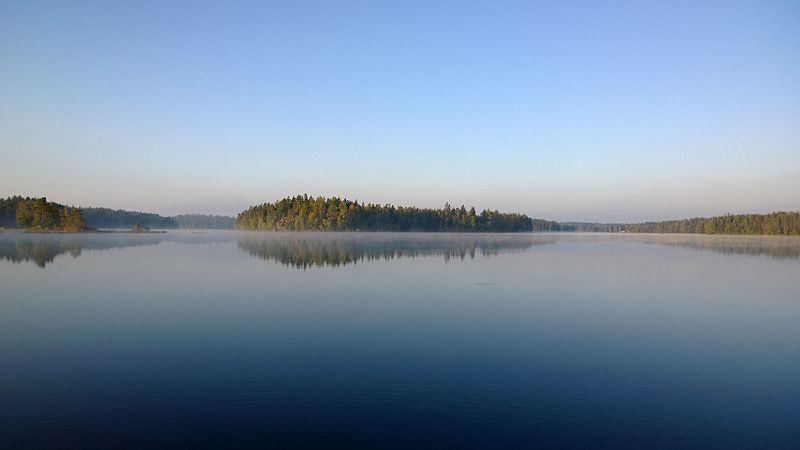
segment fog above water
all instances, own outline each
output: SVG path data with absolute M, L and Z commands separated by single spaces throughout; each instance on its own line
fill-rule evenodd
M 316 267 L 334 267 L 366 261 L 438 256 L 445 260 L 495 256 L 512 252 L 535 251 L 536 247 L 555 244 L 614 242 L 683 247 L 690 250 L 701 251 L 708 250 L 729 255 L 764 255 L 775 258 L 800 259 L 800 238 L 773 236 L 729 236 L 583 233 L 497 234 L 447 233 L 294 233 L 215 231 L 171 231 L 161 234 L 107 233 L 84 233 L 80 234 L 0 232 L 0 259 L 21 263 L 30 262 L 43 268 L 54 262 L 59 255 L 69 255 L 76 259 L 85 252 L 174 243 L 188 245 L 202 245 L 235 243 L 237 248 L 255 258 L 301 268 Z

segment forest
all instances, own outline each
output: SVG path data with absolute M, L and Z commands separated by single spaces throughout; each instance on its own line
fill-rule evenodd
M 477 213 L 474 207 L 469 209 L 464 206 L 454 208 L 447 204 L 441 209 L 435 209 L 371 204 L 334 197 L 333 198 L 298 196 L 288 197 L 273 203 L 266 203 L 249 208 L 238 215 L 235 223 L 236 229 L 282 231 L 441 231 L 464 232 L 524 232 L 532 230 L 532 220 L 524 214 L 509 213 L 487 210 Z
M 143 227 L 156 229 L 173 228 L 178 228 L 177 222 L 171 218 L 152 213 L 137 212 L 122 210 L 115 210 L 107 208 L 97 207 L 87 207 L 82 209 L 86 222 L 91 226 L 97 228 L 122 228 L 129 229 L 138 224 Z
M 73 231 L 76 225 L 69 223 L 65 225 L 69 228 L 63 228 L 65 223 L 62 219 L 56 220 L 56 210 L 60 214 L 66 209 L 72 215 L 79 214 L 83 223 L 83 228 L 122 228 L 129 229 L 138 224 L 143 227 L 154 228 L 177 228 L 178 224 L 174 219 L 156 214 L 94 207 L 70 207 L 54 202 L 49 202 L 43 197 L 32 197 L 13 196 L 6 198 L 0 198 L 0 227 L 8 229 L 19 228 Z M 31 206 L 37 202 L 43 202 L 48 206 L 42 207 L 44 212 L 35 216 Z M 22 216 L 22 221 L 17 220 Z
M 569 222 L 561 224 L 562 231 L 597 232 L 665 233 L 719 234 L 732 235 L 800 235 L 800 212 L 776 212 L 767 214 L 743 214 L 718 216 L 707 218 L 700 218 L 627 224 L 610 224 Z
M 230 216 L 194 214 L 183 214 L 170 217 L 176 222 L 178 227 L 184 229 L 234 229 L 234 218 Z
M 27 199 L 20 196 L 14 196 L 6 198 L 0 198 L 0 228 L 11 229 L 17 226 L 16 212 L 17 206 L 21 201 Z
M 13 210 L 14 227 L 23 229 L 47 231 L 63 231 L 76 232 L 85 230 L 87 227 L 80 209 L 67 207 L 53 202 L 48 202 L 45 197 L 33 198 L 12 197 L 0 200 L 0 211 L 2 215 L 2 226 L 11 228 L 11 214 Z
M 537 232 L 546 232 L 569 231 L 573 231 L 568 229 L 564 229 L 565 227 L 561 224 L 557 222 L 540 219 L 532 219 L 532 227 L 530 231 Z

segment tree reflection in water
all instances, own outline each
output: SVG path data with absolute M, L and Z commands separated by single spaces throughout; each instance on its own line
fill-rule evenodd
M 30 262 L 44 268 L 60 255 L 70 255 L 75 259 L 85 251 L 93 251 L 155 245 L 165 242 L 181 244 L 230 244 L 256 258 L 298 268 L 321 267 L 338 267 L 363 261 L 386 260 L 432 256 L 442 256 L 445 261 L 499 255 L 505 253 L 528 251 L 537 246 L 580 241 L 605 242 L 625 242 L 684 247 L 693 251 L 712 251 L 732 256 L 743 255 L 761 255 L 781 259 L 800 259 L 800 237 L 772 237 L 734 236 L 579 233 L 536 233 L 494 234 L 472 233 L 351 233 L 338 232 L 320 233 L 250 232 L 224 231 L 195 232 L 179 231 L 162 234 L 98 233 L 32 233 L 12 232 L 0 233 L 0 259 L 20 263 Z

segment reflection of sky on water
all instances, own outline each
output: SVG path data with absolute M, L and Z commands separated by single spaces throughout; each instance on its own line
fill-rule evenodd
M 170 439 L 190 428 L 192 446 L 258 436 L 279 447 L 304 447 L 304 437 L 349 443 L 341 447 L 385 447 L 386 438 L 415 449 L 436 439 L 444 447 L 510 448 L 522 442 L 550 442 L 559 447 L 584 447 L 625 437 L 624 445 L 639 448 L 797 448 L 797 405 L 800 358 L 797 239 L 683 236 L 572 234 L 469 235 L 360 233 L 356 234 L 204 233 L 172 232 L 159 235 L 107 234 L 56 235 L 8 234 L 0 236 L 0 438 L 12 447 L 84 447 L 108 436 L 145 447 L 169 447 Z

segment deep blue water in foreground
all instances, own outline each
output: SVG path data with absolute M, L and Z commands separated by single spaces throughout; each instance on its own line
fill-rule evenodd
M 704 448 L 800 448 L 800 238 L 555 234 L 536 235 L 191 233 L 171 232 L 160 235 L 106 234 L 60 235 L 0 233 L 0 448 L 175 447 L 218 446 L 431 448 L 548 447 Z

